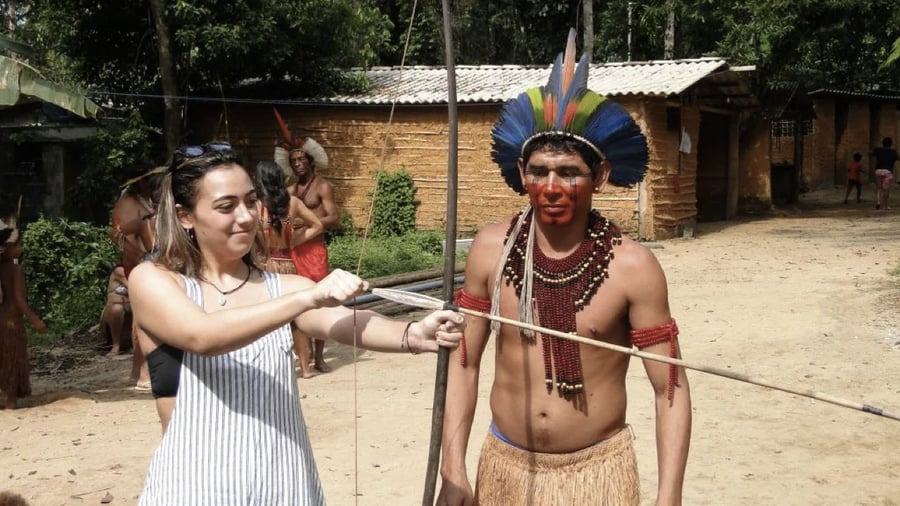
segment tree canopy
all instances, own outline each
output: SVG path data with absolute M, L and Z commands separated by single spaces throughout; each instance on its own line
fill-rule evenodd
M 343 2 L 327 0 L 236 0 L 225 3 L 212 0 L 178 0 L 164 2 L 164 20 L 171 35 L 172 50 L 178 87 L 185 91 L 207 89 L 232 88 L 247 80 L 285 80 L 294 83 L 299 91 L 328 92 L 345 85 L 336 69 L 375 64 L 389 38 L 391 22 L 373 3 L 364 1 Z M 15 3 L 21 15 L 15 29 L 16 35 L 34 46 L 37 57 L 33 63 L 48 71 L 56 79 L 110 92 L 147 92 L 159 87 L 159 53 L 150 0 L 21 0 Z
M 255 93 L 261 97 L 298 96 L 304 94 L 326 94 L 366 84 L 348 79 L 342 68 L 401 64 L 411 15 L 415 7 L 405 64 L 444 64 L 440 2 L 406 0 L 236 0 L 225 3 L 211 0 L 11 0 L 0 2 L 7 21 L 0 34 L 30 45 L 35 50 L 28 61 L 62 83 L 110 93 L 187 95 L 205 93 Z M 831 87 L 856 90 L 900 89 L 900 68 L 890 61 L 893 40 L 900 39 L 900 12 L 891 0 L 593 0 L 593 61 L 612 61 L 662 59 L 668 45 L 674 59 L 714 55 L 725 57 L 734 65 L 757 65 L 760 91 L 782 87 Z M 456 61 L 462 64 L 547 64 L 561 50 L 568 28 L 583 26 L 583 2 L 546 2 L 542 0 L 457 0 L 452 3 Z M 160 26 L 168 29 L 171 71 L 166 68 Z M 154 24 L 153 5 L 160 7 L 162 25 Z M 167 92 L 165 80 L 167 72 L 173 74 Z

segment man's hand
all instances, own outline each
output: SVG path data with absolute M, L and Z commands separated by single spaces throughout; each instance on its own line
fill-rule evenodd
M 474 505 L 474 493 L 469 481 L 465 476 L 458 482 L 450 481 L 444 478 L 436 504 L 438 506 L 470 506 Z

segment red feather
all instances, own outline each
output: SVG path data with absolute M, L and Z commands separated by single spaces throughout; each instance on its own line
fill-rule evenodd
M 289 150 L 294 149 L 294 141 L 293 136 L 289 129 L 287 124 L 279 113 L 276 108 L 272 107 L 279 126 L 281 137 L 282 135 L 281 144 L 284 148 Z

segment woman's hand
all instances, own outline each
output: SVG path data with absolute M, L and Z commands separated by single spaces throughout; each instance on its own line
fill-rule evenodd
M 408 343 L 409 349 L 412 353 L 429 352 L 435 352 L 441 347 L 453 349 L 457 347 L 462 339 L 465 326 L 465 318 L 457 312 L 446 310 L 440 310 L 432 313 L 422 320 L 411 325 L 408 330 Z
M 312 288 L 315 304 L 319 307 L 333 307 L 338 306 L 350 299 L 365 292 L 368 288 L 368 283 L 357 276 L 340 269 L 336 269 L 323 279 Z

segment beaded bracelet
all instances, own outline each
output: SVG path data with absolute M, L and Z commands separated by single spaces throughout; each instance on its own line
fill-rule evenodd
M 409 345 L 408 340 L 408 335 L 411 325 L 415 322 L 411 321 L 412 322 L 408 322 L 404 330 L 401 340 L 401 350 L 407 350 L 412 354 L 416 355 L 419 353 L 413 351 Z

